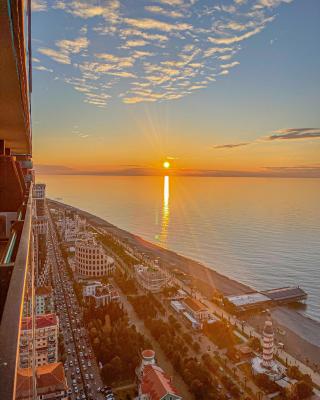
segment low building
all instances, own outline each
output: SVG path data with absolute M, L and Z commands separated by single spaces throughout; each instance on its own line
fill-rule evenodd
M 95 294 L 96 288 L 97 287 L 99 287 L 103 284 L 99 281 L 86 281 L 88 282 L 84 282 L 83 289 L 83 297 L 89 297 Z
M 17 373 L 16 394 L 15 400 L 29 400 L 33 399 L 42 400 L 50 399 L 61 400 L 67 400 L 68 398 L 67 392 L 68 388 L 63 366 L 61 362 L 57 363 L 49 364 L 37 367 L 35 373 L 35 385 L 33 385 L 34 373 L 33 368 L 18 369 Z M 33 395 L 34 388 L 37 392 Z
M 207 307 L 195 298 L 188 297 L 183 300 L 182 304 L 185 306 L 186 312 L 199 322 L 203 321 L 208 319 L 208 315 L 209 315 Z
M 172 300 L 170 303 L 171 307 L 178 313 L 180 313 L 184 311 L 185 309 L 184 305 L 179 301 L 177 300 Z
M 21 329 L 19 353 L 20 368 L 26 368 L 30 367 L 34 355 L 35 366 L 39 366 L 51 363 L 56 363 L 58 360 L 58 317 L 54 314 L 46 314 L 42 315 L 36 316 L 35 321 L 36 326 L 33 328 L 33 322 L 31 317 L 22 318 Z M 33 343 L 35 343 L 35 350 L 33 354 Z M 35 336 L 33 341 L 33 330 Z
M 257 309 L 265 307 L 271 304 L 271 299 L 265 295 L 259 292 L 252 292 L 252 293 L 237 295 L 232 295 L 224 297 L 224 302 L 227 308 L 228 308 L 233 312 L 237 313 L 246 311 L 252 309 Z
M 169 277 L 168 274 L 156 266 L 147 266 L 140 264 L 134 266 L 136 279 L 140 286 L 149 291 L 155 293 L 160 292 L 163 288 L 167 286 L 169 281 Z
M 141 366 L 137 369 L 138 385 L 138 400 L 182 400 L 182 397 L 178 393 L 176 389 L 173 384 L 172 379 L 165 374 L 165 373 L 160 367 L 156 365 L 155 358 L 155 354 L 153 350 L 144 350 L 142 353 L 142 359 Z
M 120 297 L 118 291 L 110 284 L 106 284 L 108 285 L 103 285 L 99 287 L 96 287 L 95 293 L 92 297 L 95 301 L 96 307 L 103 306 L 104 306 L 112 302 L 116 302 L 120 300 Z
M 114 273 L 115 269 L 115 263 L 113 258 L 107 255 L 102 246 L 102 245 L 97 242 L 94 237 L 88 236 L 83 239 L 76 241 L 75 262 L 76 272 L 79 277 L 86 278 L 104 276 L 108 276 Z
M 85 299 L 88 298 L 94 300 L 96 307 L 103 306 L 108 304 L 112 302 L 116 302 L 120 300 L 119 292 L 110 284 L 103 284 L 98 281 L 85 282 L 83 289 L 83 296 Z

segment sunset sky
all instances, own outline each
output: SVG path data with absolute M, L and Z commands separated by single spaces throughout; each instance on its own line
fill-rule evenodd
M 171 174 L 212 175 L 274 175 L 320 176 L 320 2 L 316 0 L 102 0 L 84 1 L 32 0 L 33 74 L 32 112 L 34 145 L 34 161 L 40 173 L 159 174 L 165 159 L 171 161 Z

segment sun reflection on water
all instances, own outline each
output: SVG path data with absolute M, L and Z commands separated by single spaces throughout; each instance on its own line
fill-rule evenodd
M 163 199 L 162 212 L 161 231 L 160 238 L 160 242 L 162 246 L 166 247 L 167 242 L 168 230 L 170 212 L 169 205 L 170 186 L 169 183 L 169 176 L 165 175 L 164 178 Z

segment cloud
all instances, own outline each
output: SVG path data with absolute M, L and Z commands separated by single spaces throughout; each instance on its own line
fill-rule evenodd
M 53 71 L 53 70 L 44 66 L 40 66 L 42 65 L 33 67 L 33 69 L 41 71 L 44 71 L 52 73 Z
M 163 22 L 159 20 L 151 19 L 147 18 L 141 19 L 126 18 L 125 21 L 127 24 L 133 26 L 137 28 L 151 30 L 157 30 L 166 32 L 177 31 L 183 31 L 188 29 L 192 29 L 192 25 L 185 23 L 179 23 L 175 24 Z
M 253 36 L 261 32 L 264 27 L 265 26 L 258 26 L 258 27 L 241 35 L 237 36 L 227 37 L 219 37 L 221 38 L 210 37 L 208 38 L 209 42 L 217 44 L 232 44 L 240 42 Z
M 150 13 L 154 13 L 158 15 L 163 15 L 167 17 L 174 18 L 180 18 L 184 17 L 184 14 L 181 12 L 173 10 L 168 10 L 163 8 L 159 6 L 145 6 L 145 10 L 149 11 Z
M 64 64 L 71 64 L 71 60 L 68 54 L 65 54 L 60 51 L 55 50 L 50 48 L 39 48 L 38 51 L 40 53 L 47 56 L 48 57 L 59 63 Z
M 246 146 L 250 144 L 250 142 L 244 142 L 242 143 L 232 144 L 228 144 L 216 145 L 212 147 L 215 149 L 230 149 Z
M 243 42 L 260 33 L 276 16 L 275 10 L 280 4 L 289 3 L 291 0 L 235 0 L 226 4 L 222 2 L 204 2 L 196 0 L 170 0 L 136 1 L 133 8 L 128 0 L 91 1 L 83 0 L 53 0 L 48 10 L 55 13 L 54 17 L 59 19 L 59 12 L 63 15 L 64 20 L 76 18 L 76 24 L 72 20 L 67 34 L 76 25 L 77 34 L 71 38 L 52 38 L 53 45 L 40 45 L 39 53 L 48 56 L 54 61 L 66 65 L 55 71 L 55 64 L 47 66 L 54 69 L 56 77 L 71 85 L 81 94 L 86 103 L 100 107 L 105 107 L 111 98 L 117 98 L 128 104 L 144 102 L 160 102 L 179 99 L 214 84 L 215 81 L 232 73 L 232 68 L 238 65 L 240 61 L 233 61 L 240 51 Z M 109 52 L 103 54 L 104 43 Z
M 42 12 L 47 11 L 48 6 L 46 1 L 44 0 L 34 0 L 31 2 L 32 12 Z
M 320 128 L 291 128 L 287 129 L 283 129 L 279 130 L 273 132 L 273 134 L 267 137 L 267 140 L 273 141 L 276 140 L 290 140 L 305 139 L 309 139 L 320 138 Z
M 80 52 L 80 51 L 88 48 L 89 42 L 87 38 L 85 37 L 79 37 L 79 38 L 72 40 L 65 40 L 67 39 L 61 40 L 56 42 L 56 46 L 60 48 L 62 52 L 76 54 Z

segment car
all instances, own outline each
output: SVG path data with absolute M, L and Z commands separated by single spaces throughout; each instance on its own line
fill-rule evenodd
M 78 388 L 76 385 L 74 388 L 74 392 L 77 393 L 79 392 Z
M 91 380 L 95 379 L 94 378 L 93 374 L 89 374 Z
M 89 366 L 87 367 L 91 367 L 91 362 L 89 360 L 87 365 Z
M 72 389 L 69 388 L 67 392 L 69 396 L 70 395 L 72 394 Z
M 71 368 L 73 366 L 73 362 L 74 361 L 70 360 L 69 365 Z
M 101 392 L 101 389 L 103 388 L 99 387 L 97 388 L 97 392 Z
M 87 374 L 85 374 L 85 379 L 88 380 L 89 380 L 89 375 Z

